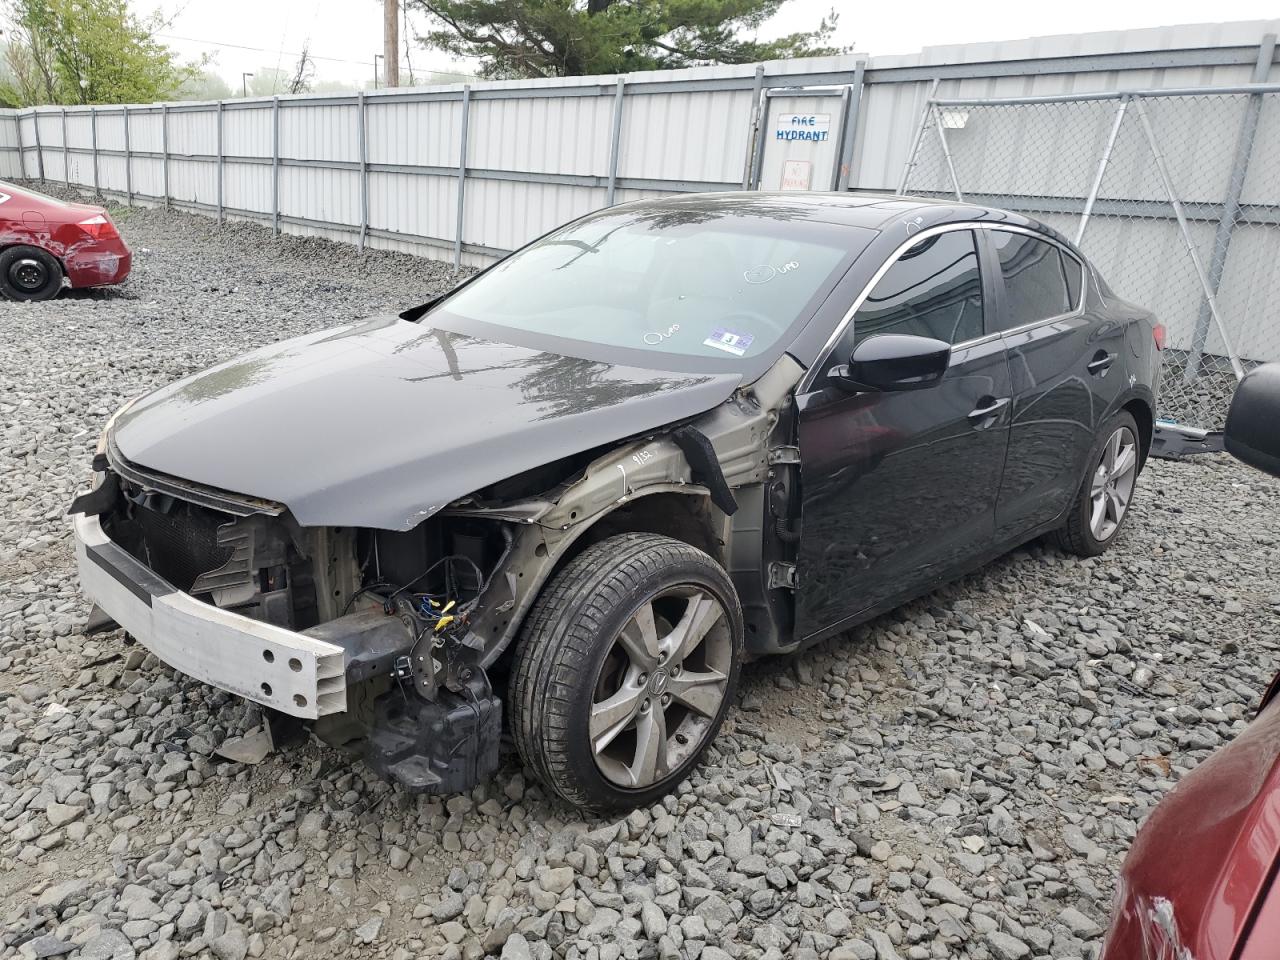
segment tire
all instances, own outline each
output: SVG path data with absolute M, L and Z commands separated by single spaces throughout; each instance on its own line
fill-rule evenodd
M 13 246 L 0 251 L 0 293 L 7 299 L 19 301 L 40 301 L 55 297 L 61 290 L 63 279 L 62 267 L 55 258 L 43 250 L 29 246 Z
M 1055 541 L 1064 551 L 1085 557 L 1101 555 L 1115 540 L 1129 514 L 1137 477 L 1142 465 L 1140 441 L 1136 420 L 1127 412 L 1121 411 L 1106 422 L 1089 453 L 1088 468 L 1062 527 L 1055 531 Z M 1125 466 L 1118 470 L 1109 464 L 1118 435 L 1120 451 L 1128 451 L 1128 458 L 1121 454 Z M 1103 523 L 1097 523 L 1098 495 L 1102 494 Z
M 726 571 L 707 554 L 683 542 L 653 534 L 623 534 L 591 546 L 554 577 L 538 599 L 519 637 L 509 689 L 512 735 L 522 759 L 548 787 L 573 806 L 592 811 L 623 809 L 646 805 L 667 793 L 689 774 L 716 735 L 735 693 L 742 658 L 743 628 L 739 601 Z

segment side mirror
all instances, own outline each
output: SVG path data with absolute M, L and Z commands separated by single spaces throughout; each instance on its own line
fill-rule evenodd
M 951 346 L 940 340 L 914 335 L 884 334 L 867 338 L 855 348 L 849 364 L 832 368 L 829 375 L 838 386 L 851 391 L 900 391 L 926 388 L 934 385 L 943 377 L 949 365 Z
M 1280 413 L 1280 363 L 1269 363 L 1256 368 L 1244 377 L 1238 385 L 1230 407 L 1224 430 L 1225 448 L 1231 455 L 1245 463 L 1274 476 L 1280 477 Z

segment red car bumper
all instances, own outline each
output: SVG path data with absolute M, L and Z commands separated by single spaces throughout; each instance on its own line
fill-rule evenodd
M 72 287 L 77 288 L 118 284 L 124 281 L 130 273 L 132 262 L 132 254 L 121 239 L 115 239 L 80 245 L 68 250 L 64 263 L 66 273 Z

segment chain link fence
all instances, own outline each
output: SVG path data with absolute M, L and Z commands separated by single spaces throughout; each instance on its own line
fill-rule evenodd
M 928 100 L 898 192 L 965 200 L 1026 213 L 1051 225 L 1079 244 L 1117 295 L 1153 310 L 1167 329 L 1158 413 L 1165 426 L 1220 430 L 1238 379 L 1258 363 L 1280 360 L 1280 126 L 1280 86 L 1255 84 L 1246 87 L 997 100 Z

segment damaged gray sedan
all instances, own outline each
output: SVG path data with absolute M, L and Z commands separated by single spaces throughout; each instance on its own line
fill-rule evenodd
M 405 312 L 281 342 L 131 401 L 107 423 L 94 462 L 94 486 L 72 504 L 82 589 L 96 602 L 89 630 L 121 628 L 178 671 L 314 725 L 315 732 L 413 791 L 464 791 L 497 768 L 504 717 L 523 761 L 567 802 L 593 809 L 647 804 L 689 774 L 724 719 L 744 659 L 792 650 L 840 632 L 1048 530 L 1080 553 L 1101 553 L 1119 530 L 1149 443 L 1158 333 L 1147 313 L 1115 299 L 1066 240 L 1031 220 L 983 208 L 905 199 L 823 195 L 727 194 L 643 201 L 588 216 L 535 242 L 437 300 Z

